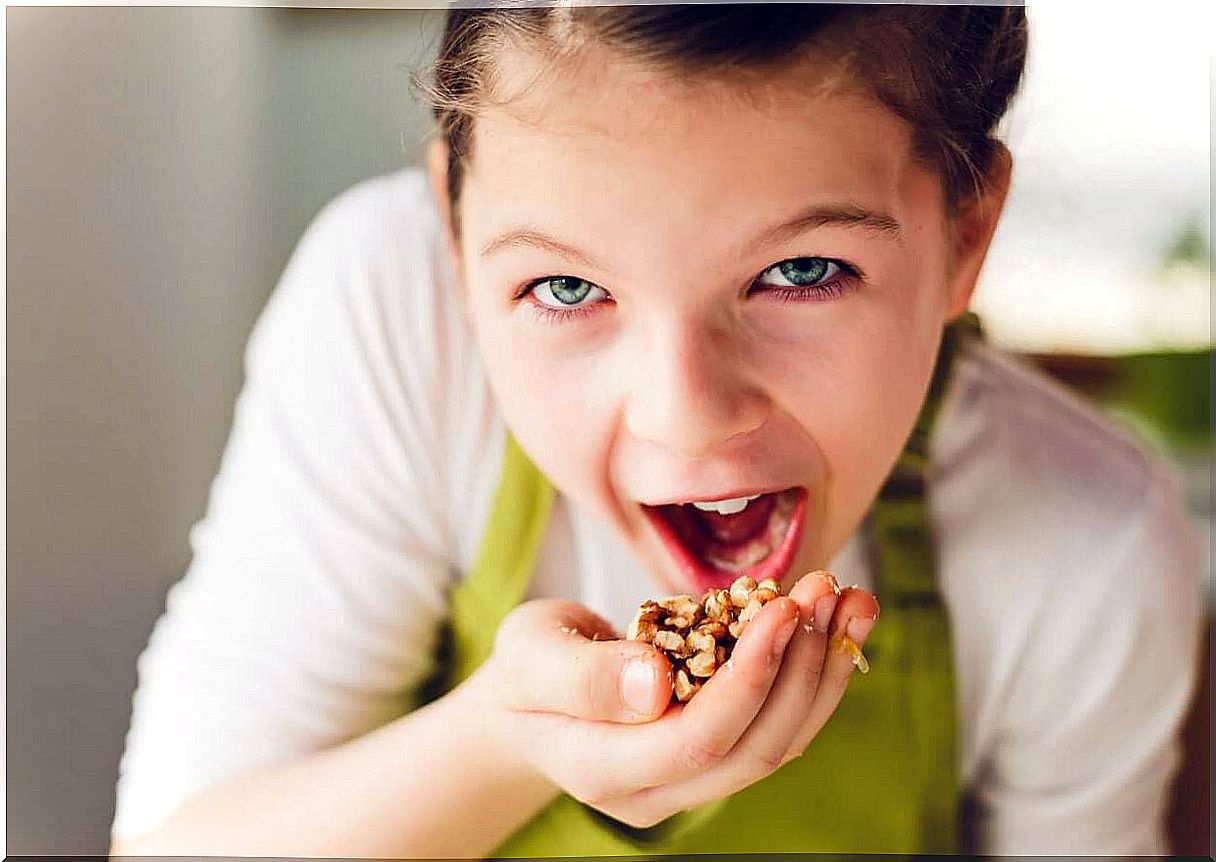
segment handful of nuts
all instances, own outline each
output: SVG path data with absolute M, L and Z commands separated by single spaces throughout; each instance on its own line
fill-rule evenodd
M 728 589 L 709 589 L 699 601 L 688 595 L 672 596 L 642 603 L 627 633 L 627 639 L 646 642 L 663 651 L 673 669 L 673 699 L 682 703 L 689 701 L 709 678 L 729 659 L 732 649 L 748 624 L 766 603 L 781 595 L 779 584 L 768 578 L 757 584 L 752 578 L 744 576 L 734 581 Z

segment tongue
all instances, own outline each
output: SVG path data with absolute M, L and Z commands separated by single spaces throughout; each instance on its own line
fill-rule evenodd
M 733 545 L 748 541 L 765 529 L 776 501 L 776 494 L 766 494 L 751 502 L 741 512 L 731 515 L 724 515 L 713 512 L 702 511 L 690 505 L 679 507 L 692 513 L 716 541 L 724 544 Z

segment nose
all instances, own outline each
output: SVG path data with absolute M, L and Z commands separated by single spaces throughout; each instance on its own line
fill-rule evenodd
M 658 445 L 682 457 L 692 459 L 710 456 L 732 439 L 761 427 L 767 415 L 770 400 L 751 378 L 745 355 L 727 330 L 689 323 L 683 323 L 656 329 L 639 351 L 628 399 L 624 409 L 624 425 L 633 436 Z

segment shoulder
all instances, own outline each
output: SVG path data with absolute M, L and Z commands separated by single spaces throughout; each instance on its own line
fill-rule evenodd
M 301 245 L 310 244 L 323 250 L 326 259 L 320 268 L 335 274 L 325 280 L 344 308 L 342 326 L 355 336 L 364 362 L 388 370 L 378 374 L 377 393 L 400 394 L 401 406 L 393 414 L 393 427 L 408 429 L 402 438 L 409 445 L 420 439 L 428 443 L 422 463 L 440 473 L 442 484 L 430 499 L 444 501 L 431 507 L 442 516 L 452 540 L 458 568 L 466 572 L 475 559 L 499 476 L 505 428 L 487 381 L 480 352 L 463 307 L 464 292 L 448 258 L 440 215 L 423 168 L 411 168 L 365 180 L 338 195 L 318 214 Z
M 460 325 L 456 279 L 444 250 L 440 223 L 425 173 L 415 167 L 363 180 L 335 196 L 313 218 L 299 240 L 267 308 L 251 346 L 256 352 L 263 340 L 298 338 L 300 331 L 311 331 L 314 337 L 376 347 L 382 357 L 413 366 L 437 367 L 442 364 L 442 352 Z
M 443 251 L 441 224 L 423 169 L 414 167 L 360 181 L 335 196 L 319 210 L 303 232 L 282 279 L 294 290 L 299 286 L 330 293 L 388 293 L 390 304 L 432 304 L 433 297 L 455 281 Z
M 1147 445 L 1096 407 L 1028 363 L 985 343 L 969 343 L 961 353 L 943 415 L 943 426 L 935 443 L 934 458 L 944 478 L 981 469 L 992 482 L 984 491 L 991 504 L 1001 506 L 1006 516 L 1048 514 L 1058 523 L 1088 524 L 1095 529 L 1134 519 L 1151 495 L 1170 493 L 1177 485 L 1171 471 Z
M 1160 758 L 1185 698 L 1193 668 L 1178 645 L 1194 642 L 1202 600 L 1199 540 L 1173 472 L 1141 441 L 1086 402 L 1023 361 L 977 343 L 961 354 L 933 441 L 934 476 L 931 503 L 943 594 L 951 612 L 962 707 L 969 723 L 964 749 L 966 774 L 975 775 L 981 761 L 992 759 L 999 777 L 982 779 L 987 794 L 1018 786 L 1039 794 L 1050 786 L 1078 801 L 1095 781 L 1115 781 L 1103 768 L 1120 769 L 1108 758 L 1082 759 L 1075 755 L 1105 733 L 1109 750 L 1123 750 L 1128 772 L 1147 785 L 1148 760 Z M 1020 802 L 992 797 L 996 818 L 1014 822 Z M 1140 717 L 1115 731 L 1110 714 Z M 1118 734 L 1140 722 L 1139 743 Z M 1096 829 L 1111 826 L 1095 812 L 1087 821 Z M 1025 830 L 1013 831 L 1018 846 L 1026 846 Z M 1118 807 L 1100 800 L 1108 813 Z
M 987 345 L 972 344 L 961 355 L 934 440 L 933 518 L 942 540 L 944 586 L 959 609 L 965 607 L 1016 640 L 1051 616 L 1046 609 L 1068 604 L 1075 608 L 1109 609 L 1123 602 L 1121 613 L 1144 612 L 1151 603 L 1197 600 L 1194 531 L 1174 472 L 1140 440 L 1085 401 L 1024 362 Z
M 321 209 L 309 227 L 309 233 L 322 235 L 328 238 L 367 242 L 405 225 L 426 232 L 437 226 L 434 206 L 424 171 L 417 167 L 409 167 L 390 173 L 362 180 L 338 194 Z

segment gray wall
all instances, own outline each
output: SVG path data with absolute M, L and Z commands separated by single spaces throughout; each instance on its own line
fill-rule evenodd
M 233 8 L 11 8 L 7 10 L 8 135 L 8 478 L 7 613 L 8 649 L 7 852 L 14 854 L 105 852 L 115 776 L 135 680 L 135 658 L 163 606 L 164 592 L 188 564 L 187 531 L 198 517 L 228 431 L 247 333 L 304 226 L 326 199 L 360 178 L 416 162 L 429 126 L 424 109 L 412 103 L 402 65 L 422 63 L 433 46 L 442 13 L 413 11 L 346 12 Z

